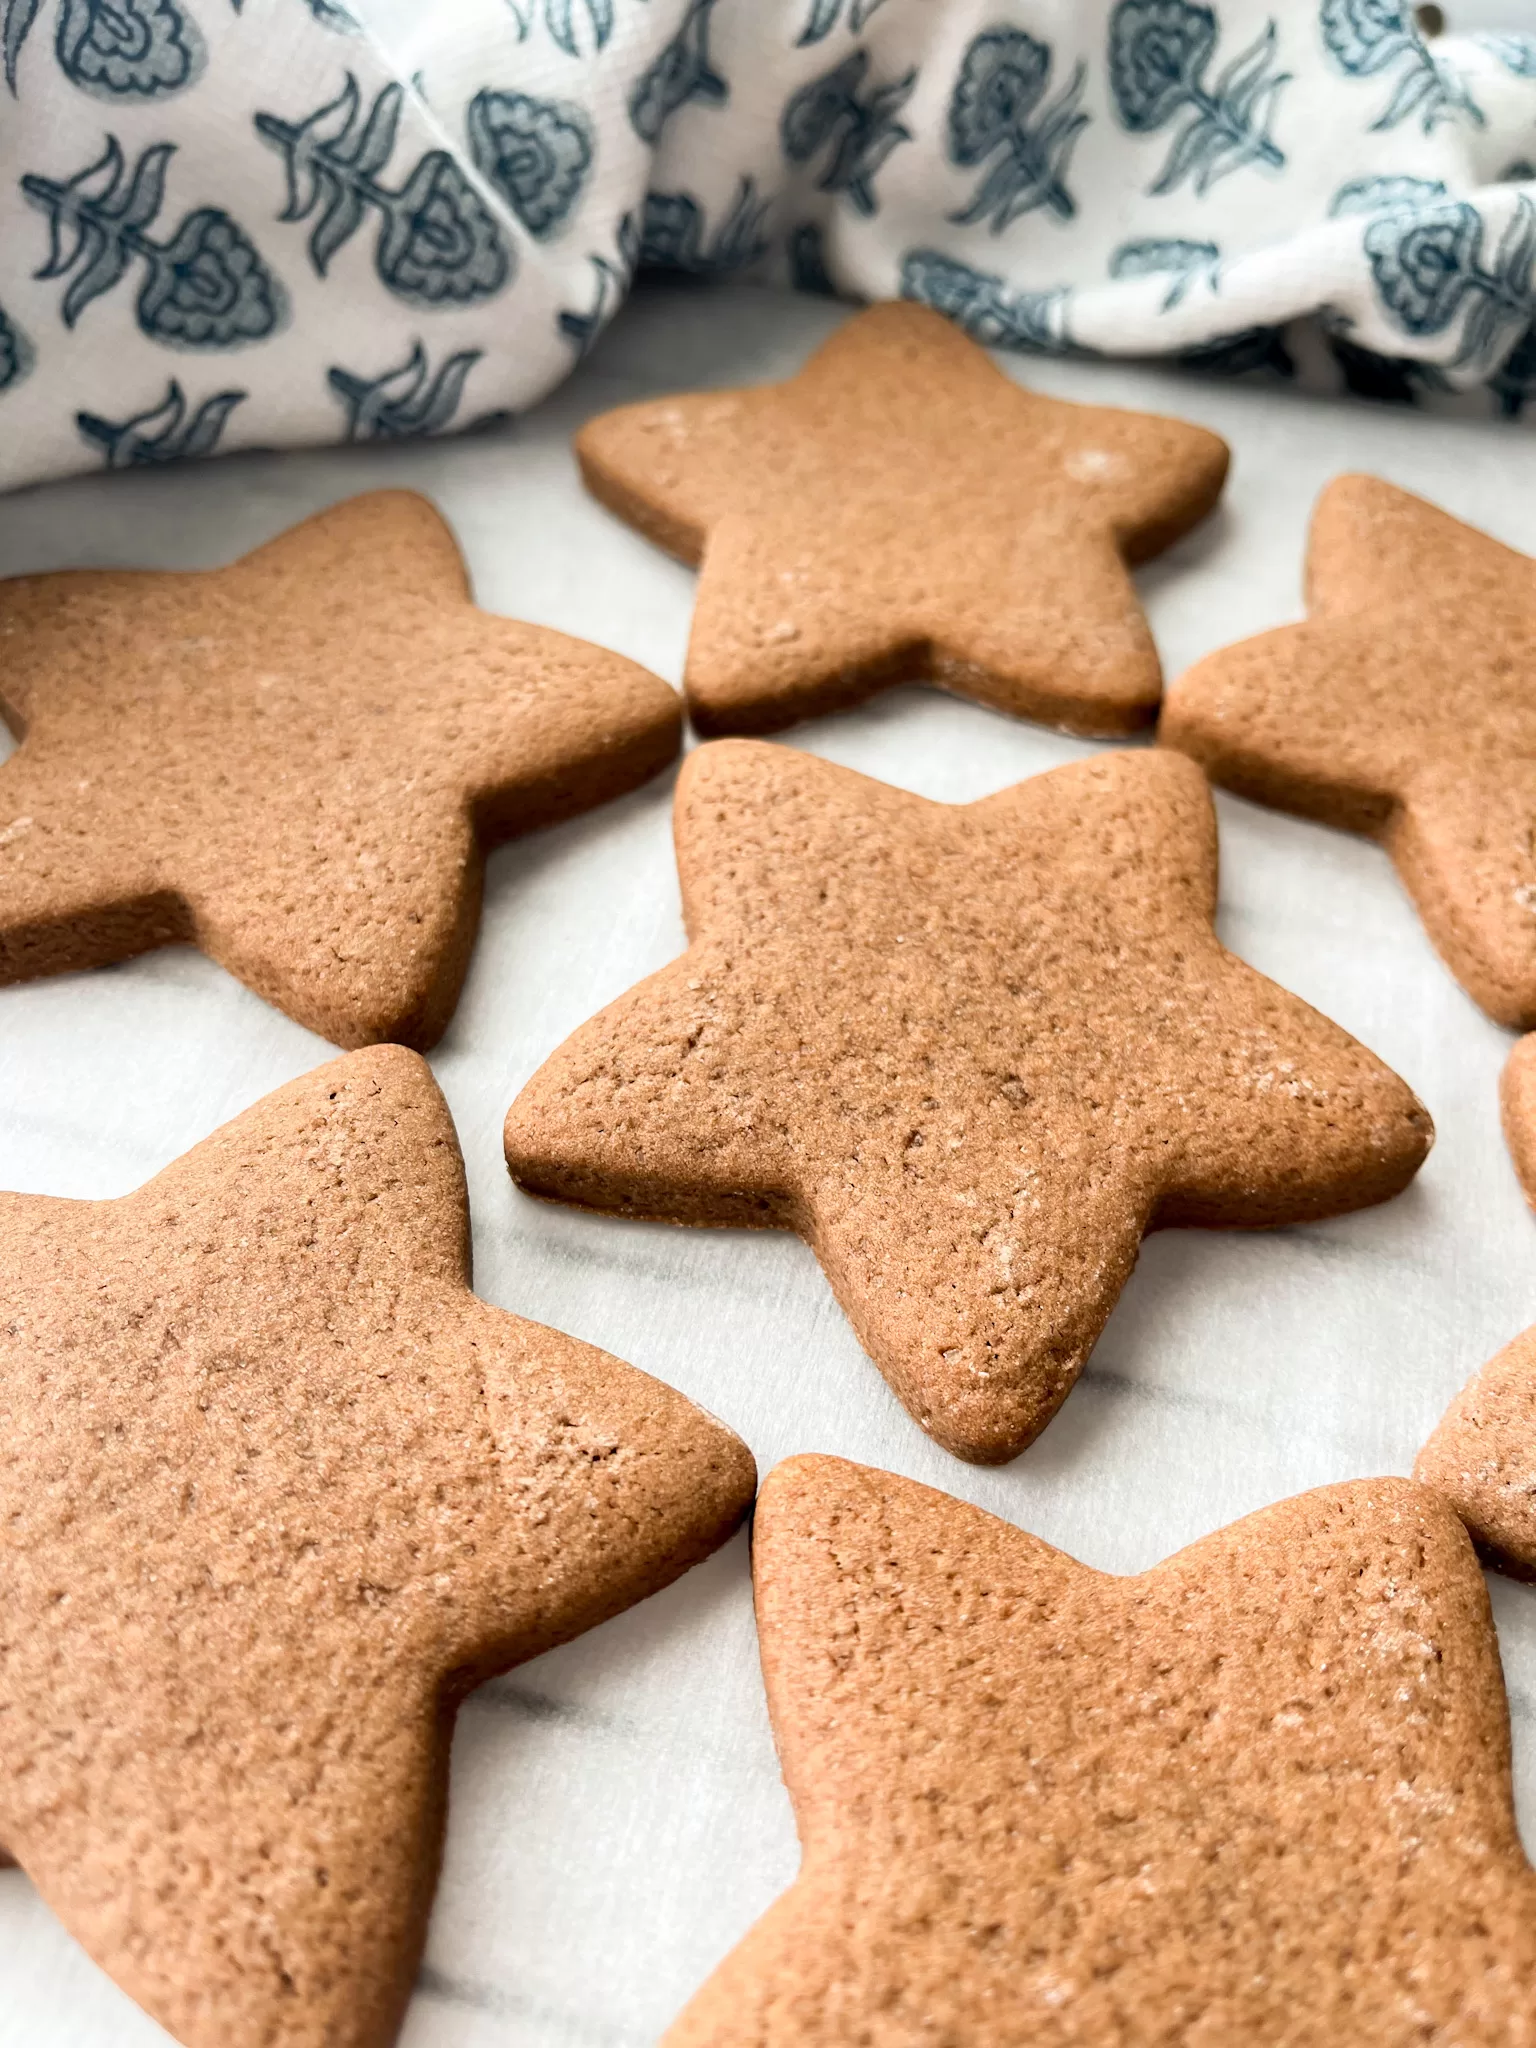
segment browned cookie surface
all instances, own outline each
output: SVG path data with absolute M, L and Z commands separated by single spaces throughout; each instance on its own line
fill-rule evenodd
M 1536 1208 L 1536 1033 L 1518 1040 L 1508 1057 L 1501 1077 L 1500 1094 L 1503 1131 L 1520 1183 L 1529 1203 Z
M 188 939 L 296 1019 L 344 1046 L 395 1038 L 425 1047 L 441 1034 L 456 1002 L 478 922 L 483 849 L 522 830 L 580 810 L 637 785 L 677 753 L 681 710 L 675 692 L 632 662 L 581 641 L 477 610 L 451 532 L 425 498 L 394 490 L 346 500 L 222 570 L 184 573 L 75 571 L 0 582 L 0 711 L 25 742 L 0 769 L 0 982 L 99 964 Z
M 1106 1577 L 970 1506 L 902 1479 L 830 1458 L 794 1458 L 768 1477 L 755 1515 L 754 1566 L 760 1638 L 773 1724 L 804 1850 L 800 1877 L 710 1980 L 665 2039 L 679 2048 L 1233 2048 L 1237 2045 L 1526 2048 L 1536 2039 L 1536 1888 L 1512 1816 L 1507 1712 L 1485 1584 L 1463 1531 L 1437 1496 L 1398 1478 L 1324 1488 L 1247 1517 L 1135 1578 Z
M 751 1500 L 753 1461 L 739 1439 L 670 1389 L 596 1349 L 487 1305 L 469 1292 L 467 1211 L 461 1162 L 448 1112 L 423 1061 L 396 1047 L 353 1053 L 276 1092 L 127 1198 L 99 1203 L 0 1196 L 0 1838 L 91 1955 L 189 2048 L 376 2048 L 392 2039 L 416 1969 L 437 1867 L 452 1713 L 465 1688 L 654 1592 L 725 1539 Z
M 788 1226 L 812 1243 L 861 1340 L 913 1414 L 947 1449 L 984 1462 L 1011 1458 L 1042 1428 L 1073 1383 L 1133 1265 L 1142 1234 L 1157 1223 L 1267 1224 L 1332 1214 L 1394 1195 L 1411 1178 L 1432 1140 L 1429 1118 L 1405 1085 L 1346 1033 L 1224 951 L 1212 932 L 1217 853 L 1210 795 L 1198 770 L 1172 753 L 1120 752 L 1059 769 L 965 807 L 934 803 L 780 745 L 726 740 L 694 752 L 680 779 L 674 816 L 690 950 L 575 1033 L 530 1081 L 508 1113 L 505 1150 L 515 1179 L 533 1192 L 601 1209 L 684 1222 Z
M 1536 1327 L 1519 1335 L 1476 1373 L 1456 1397 L 1418 1457 L 1414 1475 L 1448 1496 L 1488 1561 L 1514 1576 L 1536 1580 Z M 1505 1136 L 1526 1198 L 1536 1205 L 1536 1035 L 1517 1042 L 1505 1066 L 1500 1092 Z
M 576 445 L 588 487 L 615 512 L 702 571 L 684 679 L 692 717 L 701 732 L 762 732 L 860 698 L 893 681 L 924 678 L 1016 714 L 1090 733 L 1124 733 L 1153 719 L 1162 682 L 1156 651 L 1125 566 L 1165 548 L 1212 509 L 1226 476 L 1227 448 L 1214 434 L 1177 420 L 1055 400 L 1020 388 L 943 316 L 913 304 L 876 306 L 850 319 L 787 383 L 642 401 L 595 418 L 580 431 Z
M 1458 1393 L 1415 1462 L 1415 1478 L 1445 1494 L 1489 1562 L 1516 1577 L 1536 1580 L 1536 1329 L 1528 1329 L 1497 1353 Z
M 1308 566 L 1308 622 L 1266 633 L 1211 655 L 1172 685 L 1165 701 L 1159 737 L 1197 758 L 1214 779 L 1246 795 L 1378 837 L 1387 848 L 1441 955 L 1468 992 L 1498 1021 L 1527 1029 L 1536 1019 L 1536 563 L 1395 486 L 1371 477 L 1349 475 L 1324 490 L 1314 516 Z

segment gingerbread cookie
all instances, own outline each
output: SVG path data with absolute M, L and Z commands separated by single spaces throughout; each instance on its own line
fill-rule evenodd
M 1089 734 L 1125 733 L 1154 719 L 1162 683 L 1158 657 L 1125 566 L 1159 553 L 1211 511 L 1224 483 L 1229 451 L 1214 434 L 1177 420 L 1052 399 L 1019 387 L 952 323 L 916 304 L 886 303 L 855 315 L 785 384 L 698 393 L 629 405 L 589 421 L 575 441 L 586 484 L 603 503 L 671 553 L 703 567 L 684 676 L 691 717 L 701 733 L 765 732 L 862 699 L 893 682 L 924 679 L 1006 711 Z
M 1213 936 L 1216 830 L 1204 777 L 1173 753 L 1122 752 L 1060 768 L 969 806 L 933 803 L 784 746 L 728 740 L 695 751 L 680 776 L 674 817 L 690 950 L 577 1032 L 528 1083 L 506 1118 L 511 1173 L 530 1192 L 608 1211 L 687 1222 L 794 1228 L 813 1246 L 860 1339 L 921 1425 L 957 1455 L 988 1463 L 1010 1459 L 1037 1435 L 1071 1387 L 1134 1263 L 1143 1232 L 1160 1224 L 1258 1225 L 1317 1218 L 1385 1199 L 1408 1183 L 1431 1143 L 1431 1121 L 1406 1086 L 1344 1032 L 1225 952 Z
M 1448 1496 L 1487 1561 L 1515 1577 L 1536 1580 L 1536 1330 L 1533 1326 L 1507 1345 L 1473 1377 L 1452 1403 L 1416 1462 L 1415 1476 Z M 1536 1206 L 1536 1035 L 1518 1041 L 1505 1066 L 1501 1088 L 1504 1132 L 1526 1199 Z
M 1529 1203 L 1536 1208 L 1536 1033 L 1518 1040 L 1508 1057 L 1501 1077 L 1500 1096 L 1503 1131 L 1521 1186 Z
M 1523 1332 L 1480 1369 L 1455 1398 L 1414 1463 L 1415 1478 L 1443 1493 L 1466 1525 L 1481 1554 L 1492 1565 L 1514 1577 L 1536 1581 L 1536 1327 Z
M 443 1032 L 458 997 L 478 921 L 483 850 L 515 834 L 628 791 L 675 757 L 681 738 L 677 695 L 637 665 L 589 644 L 477 610 L 451 532 L 427 500 L 396 490 L 353 499 L 310 519 L 226 569 L 200 573 L 70 572 L 0 582 L 0 709 L 25 742 L 0 769 L 0 982 L 98 965 L 174 941 L 191 941 L 295 1019 L 345 1046 L 395 1039 L 427 1047 Z
M 1437 1496 L 1398 1478 L 1327 1487 L 1247 1517 L 1135 1578 L 1090 1570 L 1009 1524 L 912 1482 L 831 1458 L 794 1458 L 768 1476 L 755 1514 L 754 1571 L 762 1659 L 776 1738 L 804 1849 L 800 1875 L 668 2031 L 665 2048 L 905 2048 L 920 2041 L 980 2048 L 1142 2048 L 1284 2042 L 1287 2048 L 1404 2048 L 1409 2041 L 1501 2048 L 1536 2036 L 1536 1879 L 1522 1852 L 1512 1808 L 1508 1717 L 1486 1588 L 1465 1534 Z
M 93 1958 L 188 2048 L 370 2048 L 392 2040 L 413 1981 L 435 1880 L 453 1710 L 474 1683 L 583 1630 L 666 1584 L 724 1540 L 749 1505 L 755 1472 L 744 1444 L 675 1392 L 596 1349 L 488 1305 L 471 1294 L 465 1180 L 451 1120 L 424 1061 L 393 1046 L 349 1055 L 274 1093 L 124 1200 L 92 1202 L 0 1195 L 0 1523 L 5 1537 L 0 1699 L 0 1838 Z
M 1536 1024 L 1536 860 L 1531 797 L 1536 757 L 1536 563 L 1379 478 L 1348 475 L 1324 490 L 1314 515 L 1308 564 L 1308 621 L 1226 648 L 1194 666 L 1167 693 L 1159 737 L 1200 761 L 1212 778 L 1245 795 L 1378 838 L 1389 852 L 1438 950 L 1465 989 L 1498 1021 L 1523 1028 Z

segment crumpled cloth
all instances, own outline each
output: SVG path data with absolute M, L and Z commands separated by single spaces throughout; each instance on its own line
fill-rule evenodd
M 1397 0 L 454 0 L 0 0 L 0 484 L 238 448 L 433 434 L 515 414 L 551 390 L 590 346 L 645 265 L 870 298 L 924 299 L 994 346 L 1175 357 L 1220 373 L 1322 382 L 1387 399 L 1536 419 L 1536 33 L 1422 40 Z

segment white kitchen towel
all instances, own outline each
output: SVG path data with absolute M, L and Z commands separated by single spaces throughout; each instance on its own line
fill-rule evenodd
M 747 276 L 867 299 L 903 295 L 935 304 L 993 346 L 1174 357 L 1223 373 L 1332 382 L 1380 398 L 1536 418 L 1536 33 L 1420 39 L 1404 0 L 476 0 L 0 0 L 0 487 L 87 466 L 153 462 L 221 449 L 444 432 L 519 412 L 552 388 L 612 316 L 641 266 Z

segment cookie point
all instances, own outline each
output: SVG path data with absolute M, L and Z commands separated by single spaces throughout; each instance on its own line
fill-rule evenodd
M 350 495 L 336 500 L 311 515 L 313 522 L 325 521 L 334 527 L 369 527 L 392 526 L 402 533 L 412 527 L 452 537 L 452 528 L 435 501 L 424 492 L 405 487 L 389 487 Z
M 419 1051 L 394 1041 L 386 1041 L 348 1051 L 318 1071 L 323 1072 L 345 1069 L 350 1075 L 375 1075 L 429 1083 L 436 1090 L 437 1084 L 429 1063 Z
M 815 1497 L 844 1492 L 864 1482 L 870 1476 L 870 1468 L 836 1455 L 821 1453 L 794 1453 L 774 1464 L 762 1479 L 757 1496 L 758 1513 L 788 1510 L 796 1503 Z
M 706 738 L 685 756 L 678 774 L 677 795 L 679 802 L 697 785 L 707 785 L 716 779 L 755 774 L 782 757 L 786 750 L 769 741 L 742 737 Z

